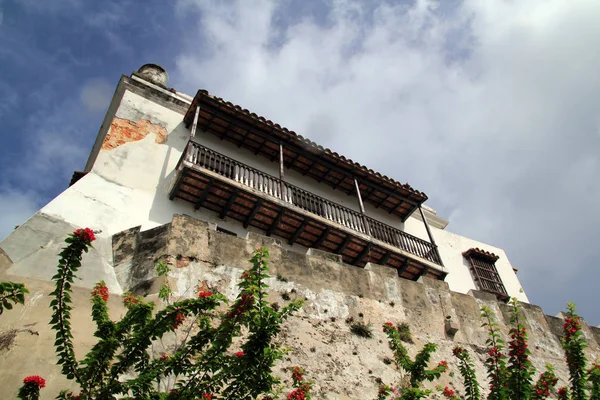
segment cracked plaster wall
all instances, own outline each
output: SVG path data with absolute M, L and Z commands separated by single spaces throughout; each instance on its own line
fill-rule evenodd
M 333 399 L 367 399 L 376 397 L 378 379 L 391 384 L 398 378 L 397 372 L 384 361 L 392 356 L 380 327 L 386 321 L 409 322 L 415 343 L 407 346 L 412 357 L 428 340 L 440 346 L 432 359 L 432 365 L 443 359 L 448 360 L 455 376 L 446 375 L 429 387 L 449 384 L 461 390 L 460 378 L 451 350 L 457 343 L 467 348 L 475 361 L 480 381 L 486 376 L 484 365 L 486 332 L 481 329 L 480 307 L 485 304 L 494 311 L 504 332 L 508 333 L 510 316 L 506 305 L 498 302 L 489 294 L 476 291 L 469 295 L 450 291 L 446 283 L 429 279 L 417 282 L 400 279 L 390 268 L 374 265 L 362 269 L 341 263 L 336 255 L 313 250 L 309 256 L 284 249 L 277 240 L 254 234 L 245 239 L 217 232 L 211 224 L 180 214 L 170 224 L 144 233 L 136 227 L 116 235 L 113 241 L 113 253 L 116 261 L 115 267 L 121 283 L 141 295 L 154 295 L 162 283 L 157 284 L 154 265 L 157 260 L 164 260 L 171 264 L 170 280 L 177 296 L 194 296 L 197 285 L 202 284 L 233 299 L 237 296 L 237 284 L 244 269 L 249 267 L 248 260 L 256 247 L 263 246 L 269 248 L 271 276 L 269 301 L 286 304 L 282 294 L 305 299 L 304 308 L 287 322 L 278 341 L 293 350 L 279 367 L 298 365 L 306 367 L 309 375 L 317 379 L 316 398 Z M 554 364 L 564 385 L 568 376 L 559 339 L 562 327 L 561 319 L 545 315 L 539 307 L 523 303 L 523 311 L 534 365 L 540 372 L 548 362 Z M 349 330 L 348 318 L 373 325 L 374 339 L 365 339 L 354 336 Z M 600 329 L 585 325 L 591 361 L 600 356 Z M 452 337 L 446 334 L 444 321 L 449 314 L 460 330 Z M 276 279 L 277 274 L 285 278 L 287 282 Z
M 124 290 L 128 289 L 154 300 L 162 281 L 156 279 L 154 268 L 157 259 L 171 263 L 171 271 L 168 277 L 177 297 L 194 297 L 197 285 L 203 285 L 232 299 L 236 296 L 239 279 L 254 249 L 262 245 L 269 249 L 271 270 L 269 303 L 287 304 L 282 295 L 306 299 L 303 308 L 285 323 L 276 342 L 292 350 L 275 369 L 285 380 L 289 379 L 283 368 L 300 364 L 307 369 L 307 377 L 315 379 L 314 399 L 375 399 L 379 379 L 394 384 L 399 374 L 385 361 L 392 356 L 380 327 L 386 321 L 409 323 L 415 343 L 407 346 L 412 357 L 428 340 L 438 344 L 439 348 L 432 358 L 432 365 L 443 359 L 448 360 L 454 376 L 447 374 L 434 384 L 451 385 L 461 390 L 460 378 L 450 350 L 458 344 L 468 348 L 476 363 L 478 377 L 483 381 L 486 333 L 480 328 L 479 307 L 486 304 L 494 311 L 504 332 L 508 331 L 508 318 L 506 306 L 495 301 L 491 296 L 478 292 L 468 295 L 449 291 L 447 283 L 426 279 L 419 283 L 401 279 L 389 268 L 372 264 L 363 269 L 340 263 L 338 256 L 311 249 L 308 256 L 286 249 L 275 239 L 251 233 L 246 239 L 216 232 L 214 225 L 188 216 L 175 215 L 171 222 L 148 229 L 135 225 L 95 243 L 98 258 L 92 252 L 84 258 L 81 274 L 84 279 L 78 286 L 94 281 L 99 277 L 86 275 L 103 271 L 113 277 L 113 284 Z M 40 214 L 33 218 L 2 244 L 8 251 L 0 256 L 0 279 L 25 282 L 30 291 L 26 304 L 2 316 L 2 330 L 20 329 L 12 348 L 0 352 L 0 398 L 12 398 L 24 375 L 39 374 L 47 378 L 49 385 L 42 393 L 42 399 L 54 398 L 59 389 L 73 387 L 60 374 L 52 348 L 54 334 L 48 329 L 51 284 L 46 275 L 41 280 L 22 271 L 25 265 L 42 269 L 44 274 L 51 273 L 62 236 L 57 233 L 73 230 L 73 226 Z M 544 315 L 539 307 L 523 304 L 534 364 L 539 371 L 547 361 L 555 365 L 562 384 L 566 384 L 567 374 L 558 337 L 562 324 L 560 319 Z M 81 357 L 94 343 L 89 315 L 89 289 L 75 287 L 73 314 L 77 356 Z M 591 360 L 599 356 L 600 329 L 584 325 Z M 360 338 L 350 333 L 348 318 L 372 325 L 374 338 Z M 28 262 L 33 254 L 19 248 L 18 240 L 29 240 L 40 249 L 35 262 Z M 114 319 L 123 314 L 119 296 L 112 293 L 109 306 Z M 454 337 L 447 336 L 444 327 L 445 315 L 451 315 L 459 329 Z M 97 265 L 97 260 L 114 259 L 113 266 Z M 27 329 L 34 329 L 40 336 L 28 334 Z M 276 279 L 277 275 L 287 278 L 287 282 Z

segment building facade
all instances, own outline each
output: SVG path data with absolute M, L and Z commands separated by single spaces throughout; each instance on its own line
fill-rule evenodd
M 490 292 L 502 300 L 512 297 L 529 302 L 504 250 L 449 232 L 446 221 L 425 205 L 426 195 L 408 185 L 377 173 L 243 108 L 201 90 L 193 97 L 169 88 L 167 74 L 160 66 L 148 64 L 130 76 L 123 76 L 120 80 L 84 170 L 75 174 L 68 188 L 0 243 L 0 248 L 12 259 L 11 274 L 46 279 L 53 275 L 53 265 L 40 266 L 39 260 L 55 256 L 61 240 L 72 227 L 88 226 L 97 231 L 99 240 L 91 260 L 95 266 L 84 271 L 81 285 L 90 287 L 99 280 L 107 282 L 111 291 L 119 294 L 132 288 L 114 267 L 114 235 L 137 226 L 143 231 L 169 223 L 175 214 L 183 214 L 208 222 L 218 231 L 244 238 L 251 233 L 274 237 L 282 248 L 302 254 L 318 251 L 336 254 L 350 268 L 379 264 L 395 270 L 399 277 L 414 281 L 427 277 L 447 282 L 451 290 L 461 293 L 477 290 Z

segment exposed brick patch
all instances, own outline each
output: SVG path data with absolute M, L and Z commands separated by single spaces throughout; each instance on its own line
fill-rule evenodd
M 154 133 L 156 137 L 155 141 L 158 145 L 166 142 L 167 134 L 167 130 L 161 126 L 144 119 L 141 119 L 136 122 L 115 117 L 112 122 L 110 130 L 107 134 L 102 146 L 102 150 L 110 150 L 129 142 L 139 141 L 151 133 Z

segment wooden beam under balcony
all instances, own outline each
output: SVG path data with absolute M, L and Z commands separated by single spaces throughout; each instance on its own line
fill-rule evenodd
M 245 220 L 244 219 L 243 226 L 245 228 L 247 228 L 260 209 L 263 201 L 262 199 L 258 199 L 255 205 L 252 209 L 252 210 Z
M 191 126 L 197 106 L 201 106 L 198 121 L 198 127 L 238 146 L 274 161 L 277 156 L 277 146 L 282 143 L 292 155 L 288 167 L 338 189 L 350 195 L 353 193 L 352 179 L 357 178 L 364 187 L 364 201 L 371 203 L 405 220 L 411 215 L 414 210 L 428 198 L 425 194 L 377 173 L 347 159 L 265 119 L 213 96 L 204 91 L 198 91 L 184 120 L 187 126 Z M 326 178 L 334 173 L 338 174 L 332 179 Z
M 170 194 L 174 198 L 190 202 L 199 209 L 215 212 L 217 216 L 237 220 L 246 227 L 252 226 L 261 230 L 267 235 L 274 235 L 294 244 L 339 254 L 345 262 L 362 267 L 369 261 L 375 261 L 398 270 L 403 278 L 416 280 L 422 274 L 437 279 L 443 279 L 445 275 L 442 267 L 429 260 L 433 247 L 429 243 L 393 228 L 373 219 L 363 220 L 366 216 L 287 183 L 280 189 L 282 181 L 195 143 L 191 147 L 189 156 L 181 160 L 181 167 L 174 180 L 174 186 Z M 371 227 L 371 235 L 366 234 L 366 225 Z

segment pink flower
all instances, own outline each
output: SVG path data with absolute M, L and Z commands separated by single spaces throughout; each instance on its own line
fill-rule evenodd
M 28 376 L 23 379 L 24 384 L 30 384 L 38 386 L 40 388 L 44 388 L 46 384 L 46 383 L 45 379 L 37 375 L 32 375 L 34 376 Z

